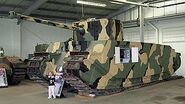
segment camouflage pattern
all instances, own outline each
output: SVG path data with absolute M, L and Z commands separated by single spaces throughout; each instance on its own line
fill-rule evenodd
M 13 12 L 15 11 L 10 11 L 9 13 L 9 17 L 12 18 L 17 18 L 21 20 L 26 20 L 39 23 L 48 25 L 57 27 L 62 28 L 73 30 L 75 27 L 67 25 L 63 23 L 60 23 L 46 20 L 38 18 L 33 17 L 20 14 L 18 13 Z
M 175 52 L 175 50 L 170 47 L 171 46 L 156 44 L 151 43 L 129 42 L 124 41 L 106 40 L 102 40 L 100 41 L 95 41 L 87 42 L 88 45 L 86 49 L 89 53 L 87 58 L 83 60 L 83 65 L 86 66 L 85 72 L 84 69 L 78 69 L 80 70 L 84 70 L 79 72 L 79 74 L 81 79 L 87 83 L 89 85 L 93 86 L 93 88 L 102 89 L 118 88 L 131 86 L 143 83 L 147 83 L 159 80 L 167 79 L 172 76 L 175 71 L 180 67 L 180 63 L 178 63 L 180 60 L 180 54 Z M 138 47 L 139 51 L 139 61 L 134 63 L 131 62 L 131 60 L 127 63 L 122 63 L 116 64 L 115 61 L 115 47 L 127 48 Z M 176 67 L 173 66 L 176 65 Z
M 51 42 L 46 50 L 46 52 L 51 53 L 57 53 L 61 52 L 61 50 L 62 44 L 59 42 Z
M 86 41 L 86 39 L 78 38 L 72 42 L 73 52 L 89 52 L 88 56 L 81 62 L 77 65 L 74 63 L 73 65 L 66 61 L 67 66 L 63 66 L 66 70 L 71 69 L 79 69 L 79 75 L 82 80 L 93 88 L 100 89 L 108 89 L 126 87 L 137 85 L 144 83 L 148 83 L 153 82 L 159 80 L 169 79 L 180 66 L 180 53 L 176 53 L 170 46 L 151 43 L 134 42 L 130 42 L 122 41 L 123 39 L 122 25 L 116 20 L 100 19 L 96 21 L 84 22 L 78 24 L 87 24 L 83 25 L 85 30 L 85 35 L 81 35 L 84 37 L 86 35 L 94 37 Z M 130 49 L 137 47 L 138 49 L 138 62 L 131 62 L 131 60 L 127 63 L 116 63 L 115 54 L 115 47 Z M 112 25 L 109 26 L 112 28 L 105 28 L 111 23 L 107 23 L 113 21 Z M 92 29 L 91 24 L 96 24 Z M 68 59 L 71 59 L 72 56 L 68 55 Z M 73 66 L 73 68 L 69 68 L 68 65 Z M 81 46 L 81 49 L 77 48 Z M 77 33 L 73 35 L 78 35 Z M 77 60 L 80 61 L 80 58 Z M 105 30 L 101 30 L 104 28 Z M 84 66 L 82 67 L 79 66 Z
M 110 89 L 126 87 L 137 85 L 144 83 L 148 83 L 156 81 L 170 78 L 174 73 L 180 66 L 181 62 L 180 57 L 180 53 L 176 53 L 174 49 L 167 45 L 163 45 L 151 43 L 133 42 L 123 41 L 123 36 L 122 25 L 120 21 L 111 19 L 94 19 L 89 21 L 82 21 L 74 23 L 72 26 L 74 26 L 73 31 L 74 31 L 73 38 L 63 43 L 61 48 L 63 56 L 62 55 L 60 59 L 65 62 L 56 64 L 58 66 L 62 65 L 64 69 L 68 72 L 72 70 L 77 73 L 74 74 L 81 79 L 88 85 L 95 89 Z M 119 50 L 120 57 L 124 58 L 128 58 L 127 62 L 122 62 L 121 58 L 120 58 L 118 62 L 116 60 L 117 52 L 115 46 L 121 49 L 125 49 L 129 54 L 124 51 Z M 132 56 L 132 48 L 138 48 L 137 56 Z M 132 57 L 138 58 L 138 62 L 132 62 Z M 50 23 L 47 24 L 50 25 Z
M 60 23 L 46 20 L 29 16 L 24 15 L 10 11 L 9 13 L 9 17 L 12 18 L 17 18 L 23 20 L 25 20 L 38 23 L 44 24 L 61 28 L 73 30 L 74 31 L 73 40 L 78 41 L 84 41 L 101 40 L 113 40 L 122 41 L 123 39 L 122 24 L 119 20 L 107 19 L 106 18 L 102 19 L 95 19 L 88 21 L 84 21 L 76 22 L 71 25 L 67 25 L 63 23 Z
M 63 45 L 64 47 L 64 43 L 58 42 L 52 42 L 49 44 L 37 44 L 39 45 L 35 46 L 35 50 L 34 55 L 32 58 L 28 60 L 28 69 L 27 73 L 30 79 L 37 79 L 39 77 L 46 77 L 49 71 L 53 71 L 51 72 L 56 73 L 56 69 L 62 65 L 63 65 L 63 61 L 62 61 L 66 52 L 63 52 L 62 49 Z M 49 62 L 50 61 L 52 62 Z
M 74 38 L 73 36 L 74 41 L 86 41 L 103 40 L 114 40 L 121 41 L 123 40 L 122 23 L 118 20 L 109 19 L 103 18 L 105 19 L 96 19 L 92 21 L 82 21 L 78 23 L 75 23 L 77 28 L 74 34 Z
M 35 46 L 35 52 L 39 53 L 44 52 L 46 52 L 46 48 L 47 49 L 49 45 L 47 44 L 37 44 L 37 46 Z

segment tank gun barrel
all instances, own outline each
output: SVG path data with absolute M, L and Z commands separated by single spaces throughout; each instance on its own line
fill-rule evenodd
M 73 31 L 73 40 L 80 41 L 86 41 L 103 40 L 114 40 L 121 41 L 123 40 L 122 23 L 118 20 L 104 18 L 100 19 L 93 18 L 76 22 L 75 22 L 70 25 L 65 24 L 60 22 L 56 22 L 47 20 L 34 17 L 30 16 L 28 16 L 11 11 L 9 13 L 9 17 L 12 18 L 18 18 L 18 20 L 23 20 L 30 21 L 38 23 L 47 25 L 70 30 Z
M 67 25 L 64 23 L 51 21 L 43 19 L 30 16 L 28 16 L 14 12 L 15 11 L 10 11 L 9 13 L 9 17 L 12 18 L 17 18 L 23 20 L 25 20 L 38 23 L 45 24 L 51 26 L 55 26 L 55 27 L 67 29 L 72 30 L 76 29 L 76 27 L 71 25 Z

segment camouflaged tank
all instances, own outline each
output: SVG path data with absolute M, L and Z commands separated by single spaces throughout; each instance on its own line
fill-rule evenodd
M 63 28 L 70 29 L 74 31 L 73 38 L 63 43 L 61 43 L 61 47 L 63 51 L 64 57 L 60 58 L 65 61 L 56 66 L 62 65 L 65 73 L 64 76 L 64 80 L 75 89 L 80 93 L 93 93 L 97 94 L 98 91 L 111 92 L 119 92 L 119 89 L 126 88 L 131 86 L 140 85 L 147 83 L 150 83 L 162 80 L 170 79 L 174 73 L 180 66 L 181 62 L 180 57 L 180 53 L 175 52 L 170 46 L 151 43 L 135 42 L 123 41 L 123 29 L 122 24 L 119 20 L 107 19 L 93 19 L 74 23 L 72 26 L 68 26 L 61 23 L 52 22 L 19 14 L 15 14 L 20 18 L 24 20 L 29 20 L 34 22 L 41 23 L 54 26 Z M 55 71 L 55 68 L 46 69 Z
M 56 69 L 56 65 L 61 65 L 59 64 L 63 62 L 61 58 L 62 57 L 64 56 L 61 56 L 65 54 L 62 54 L 61 48 L 60 44 L 62 43 L 59 42 L 52 42 L 49 44 L 37 44 L 39 45 L 35 46 L 35 50 L 33 55 L 30 59 L 26 60 L 28 61 L 27 64 L 28 68 L 27 69 L 27 74 L 29 79 L 35 80 L 43 78 L 46 78 L 47 74 L 49 70 L 48 71 L 48 67 L 51 67 L 52 69 Z M 57 71 L 53 70 L 51 70 L 55 72 L 54 73 Z M 51 60 L 51 62 L 47 62 L 49 61 Z
M 64 65 L 64 69 L 68 70 L 68 69 L 72 70 L 75 69 L 79 71 L 79 76 L 82 80 L 93 88 L 98 89 L 109 89 L 116 88 L 133 86 L 144 83 L 149 83 L 155 81 L 167 79 L 171 77 L 174 73 L 180 66 L 180 53 L 176 53 L 174 49 L 167 45 L 163 45 L 151 43 L 134 42 L 124 41 L 123 40 L 122 24 L 117 20 L 99 19 L 95 19 L 95 20 L 79 22 L 77 25 L 81 26 L 85 30 L 79 29 L 77 30 L 74 39 L 72 42 L 71 50 L 68 59 Z M 75 61 L 80 61 L 77 65 Z M 80 56 L 84 55 L 83 58 Z

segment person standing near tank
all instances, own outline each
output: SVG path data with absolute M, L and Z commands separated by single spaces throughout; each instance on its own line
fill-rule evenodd
M 64 82 L 63 77 L 62 79 L 63 74 L 62 70 L 63 72 L 62 66 L 61 66 L 55 76 L 55 83 L 56 81 L 55 86 L 55 90 L 56 98 L 59 98 L 64 97 L 63 93 L 62 93 Z
M 50 71 L 48 74 L 48 99 L 52 99 L 51 98 L 55 99 L 56 98 L 55 91 L 55 77 L 54 73 Z

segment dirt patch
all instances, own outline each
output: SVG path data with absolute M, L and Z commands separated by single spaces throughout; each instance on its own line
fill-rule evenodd
M 144 102 L 152 102 L 156 104 L 163 104 L 159 102 L 162 101 L 163 101 L 169 98 L 166 97 L 164 96 L 154 96 L 148 99 L 144 100 Z
M 172 96 L 177 95 L 177 93 L 171 92 L 167 92 L 163 94 L 163 95 L 171 97 Z
M 178 97 L 174 97 L 173 99 L 179 102 L 185 102 L 185 96 L 176 96 Z
M 167 97 L 163 96 L 153 96 L 155 97 L 151 97 L 150 100 L 153 101 L 162 101 L 167 99 Z
M 179 87 L 185 88 L 185 85 L 176 85 Z
M 154 104 L 161 104 L 163 103 L 158 102 L 154 102 Z

